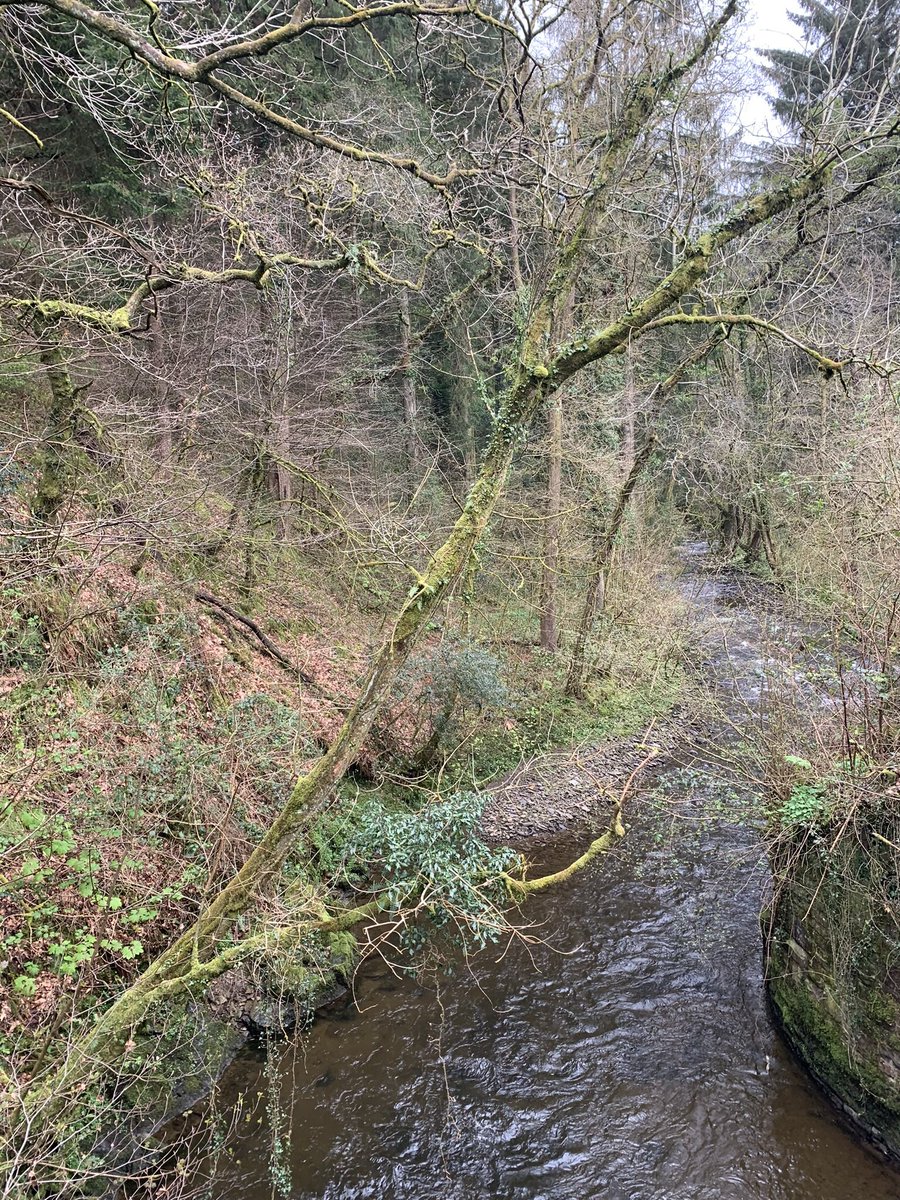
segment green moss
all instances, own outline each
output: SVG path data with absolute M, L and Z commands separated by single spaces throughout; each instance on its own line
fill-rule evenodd
M 900 1005 L 893 997 L 874 987 L 865 998 L 865 1014 L 870 1021 L 892 1027 L 900 1025 Z
M 319 973 L 311 969 L 305 961 L 293 956 L 289 958 L 280 959 L 269 964 L 271 970 L 277 977 L 277 988 L 279 992 L 301 1003 L 310 1001 L 320 980 Z
M 818 1074 L 830 1082 L 837 1075 L 845 1077 L 847 1057 L 844 1032 L 832 1006 L 813 999 L 805 981 L 798 981 L 792 973 L 790 964 L 773 956 L 770 961 L 769 991 L 783 1028 L 791 1041 L 803 1048 L 804 1054 Z
M 182 1109 L 187 1103 L 206 1094 L 245 1039 L 245 1034 L 231 1023 L 215 1018 L 206 1006 L 190 1001 L 167 1005 L 154 1014 L 153 1021 L 134 1039 L 134 1047 L 123 1062 L 124 1072 L 133 1072 L 133 1081 L 123 1094 L 127 1105 L 138 1116 L 146 1114 L 157 1120 Z
M 358 959 L 358 941 L 354 934 L 348 931 L 339 931 L 326 935 L 326 941 L 334 967 L 342 976 L 346 977 L 350 974 Z
M 900 1154 L 900 1104 L 895 1077 L 900 1066 L 900 999 L 889 968 L 895 957 L 896 935 L 873 880 L 880 878 L 879 868 L 859 831 L 835 844 L 831 838 L 796 841 L 786 853 L 785 877 L 780 883 L 775 905 L 767 920 L 775 928 L 767 943 L 767 969 L 769 994 L 789 1044 L 811 1073 L 853 1114 L 864 1129 L 875 1132 L 894 1153 Z M 798 939 L 803 943 L 800 954 L 793 948 Z
M 639 731 L 651 721 L 671 710 L 678 700 L 683 681 L 680 671 L 667 678 L 660 677 L 652 686 L 623 687 L 607 682 L 603 687 L 590 690 L 583 701 L 563 694 L 559 688 L 548 689 L 514 712 L 510 722 L 497 725 L 477 735 L 468 748 L 471 756 L 460 768 L 464 776 L 486 780 L 513 769 L 524 759 L 563 747 L 599 743 L 629 736 Z

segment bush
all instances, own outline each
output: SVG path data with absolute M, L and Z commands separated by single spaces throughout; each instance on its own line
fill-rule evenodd
M 17 668 L 34 669 L 42 664 L 46 653 L 43 629 L 37 616 L 24 610 L 19 594 L 10 588 L 2 591 L 2 628 L 0 632 L 0 667 L 11 669 Z
M 500 660 L 473 642 L 447 640 L 411 659 L 397 683 L 397 693 L 404 698 L 404 705 L 413 717 L 415 743 L 419 746 L 417 758 L 421 766 L 428 767 L 445 754 L 454 740 L 462 740 L 469 728 L 485 710 L 499 711 L 505 708 L 509 701 L 508 690 L 502 678 L 502 665 Z
M 389 911 L 396 912 L 413 907 L 433 927 L 448 933 L 459 946 L 480 948 L 493 941 L 508 927 L 502 913 L 508 898 L 502 875 L 517 862 L 517 855 L 509 849 L 491 850 L 476 832 L 483 811 L 485 796 L 463 791 L 416 811 L 389 811 L 376 801 L 362 802 L 356 827 L 345 845 L 348 858 L 364 864 L 371 877 L 371 891 L 388 896 Z M 427 940 L 426 927 L 422 923 L 405 927 L 404 940 L 407 950 L 420 950 Z

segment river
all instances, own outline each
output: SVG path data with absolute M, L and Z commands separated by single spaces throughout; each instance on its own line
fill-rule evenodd
M 283 1193 L 297 1200 L 475 1200 L 900 1200 L 900 1178 L 841 1127 L 836 1114 L 791 1059 L 772 1024 L 764 992 L 758 915 L 768 880 L 753 822 L 737 821 L 727 784 L 684 773 L 701 752 L 687 743 L 659 775 L 655 795 L 634 802 L 629 835 L 611 856 L 558 889 L 528 902 L 529 940 L 489 950 L 448 976 L 426 982 L 396 976 L 382 963 L 369 963 L 356 978 L 356 1003 L 319 1020 L 305 1035 L 279 1047 L 267 1073 L 262 1061 L 246 1056 L 225 1079 L 218 1105 L 223 1121 L 236 1123 L 230 1152 L 217 1157 L 210 1193 L 220 1199 L 261 1200 L 275 1195 L 269 1176 L 272 1137 L 265 1099 L 267 1080 L 277 1079 L 284 1119 L 292 1128 Z M 705 642 L 711 682 L 742 720 L 751 720 L 765 664 L 763 618 L 736 595 L 733 583 L 700 570 L 688 571 L 680 586 L 708 627 Z M 571 837 L 544 850 L 541 863 L 564 862 L 574 850 Z M 260 1099 L 233 1107 L 238 1090 Z

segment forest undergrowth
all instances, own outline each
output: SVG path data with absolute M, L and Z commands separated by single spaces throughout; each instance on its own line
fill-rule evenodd
M 286 552 L 268 557 L 251 606 L 228 585 L 228 556 L 200 580 L 195 556 L 179 562 L 124 553 L 73 537 L 38 580 L 31 576 L 28 547 L 6 558 L 0 676 L 2 770 L 10 785 L 0 818 L 0 936 L 3 948 L 0 1055 L 7 1075 L 25 1081 L 103 1003 L 181 930 L 219 883 L 237 868 L 280 807 L 294 780 L 332 735 L 391 600 L 378 573 L 346 575 L 338 562 Z M 438 620 L 399 680 L 390 703 L 328 812 L 309 834 L 309 852 L 293 881 L 331 904 L 365 890 L 374 859 L 371 838 L 384 821 L 483 790 L 522 761 L 561 746 L 595 743 L 634 732 L 677 702 L 687 635 L 670 580 L 673 565 L 663 533 L 634 528 L 627 567 L 616 575 L 592 652 L 591 682 L 583 700 L 563 695 L 564 669 L 534 643 L 533 614 L 525 588 L 511 596 L 485 557 L 476 615 L 451 609 Z M 244 1003 L 261 1010 L 267 989 L 288 989 L 271 974 Z M 295 984 L 301 1006 L 317 995 L 302 972 Z M 323 975 L 334 965 L 325 954 Z

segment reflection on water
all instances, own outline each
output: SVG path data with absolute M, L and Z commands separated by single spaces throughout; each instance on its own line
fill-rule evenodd
M 395 978 L 383 964 L 371 963 L 357 978 L 357 1006 L 323 1019 L 303 1038 L 277 1050 L 284 1112 L 294 1129 L 290 1156 L 294 1200 L 420 1200 L 486 1197 L 515 1200 L 900 1200 L 900 1176 L 883 1166 L 838 1125 L 835 1114 L 794 1065 L 772 1028 L 764 997 L 758 915 L 766 878 L 755 833 L 722 815 L 722 796 L 674 764 L 661 772 L 664 803 L 645 800 L 632 810 L 630 835 L 602 865 L 528 905 L 534 941 L 488 952 L 435 985 Z M 724 692 L 751 699 L 758 694 L 761 638 L 757 617 L 732 599 L 726 584 L 697 577 L 684 585 L 713 621 L 707 651 Z M 246 1107 L 232 1154 L 217 1161 L 214 1196 L 258 1200 L 273 1195 L 268 1173 L 270 1135 L 262 1112 Z M 265 1092 L 263 1065 L 247 1057 L 233 1071 L 225 1089 Z M 547 866 L 568 859 L 573 847 L 561 844 L 546 851 Z M 681 759 L 690 763 L 695 751 L 685 745 Z

